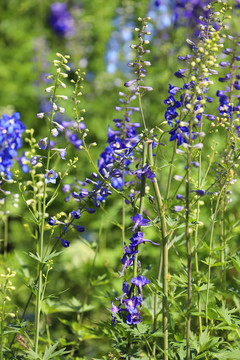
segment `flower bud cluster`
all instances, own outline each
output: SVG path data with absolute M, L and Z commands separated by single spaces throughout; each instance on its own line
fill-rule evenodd
M 148 61 L 142 59 L 144 55 L 150 53 L 150 49 L 145 49 L 145 46 L 149 44 L 149 41 L 144 39 L 146 36 L 152 34 L 147 30 L 148 26 L 148 21 L 151 19 L 149 17 L 145 18 L 137 18 L 141 24 L 141 28 L 135 28 L 135 30 L 138 34 L 139 43 L 135 45 L 131 45 L 131 48 L 137 52 L 137 56 L 135 61 L 128 63 L 128 67 L 132 68 L 133 72 L 136 77 L 136 79 L 125 82 L 124 87 L 133 87 L 136 93 L 140 92 L 140 93 L 153 90 L 152 88 L 147 86 L 143 86 L 145 75 L 146 77 L 146 69 L 144 69 L 152 64 Z
M 2 295 L 1 321 L 4 322 L 5 319 L 10 316 L 11 317 L 15 317 L 15 314 L 13 313 L 6 312 L 7 307 L 6 304 L 7 302 L 11 301 L 10 294 L 12 293 L 10 292 L 15 290 L 15 286 L 13 286 L 11 279 L 11 278 L 15 277 L 16 273 L 17 272 L 13 271 L 9 268 L 7 270 L 7 274 L 1 274 L 0 276 L 3 280 L 3 283 L 0 284 L 0 292 Z

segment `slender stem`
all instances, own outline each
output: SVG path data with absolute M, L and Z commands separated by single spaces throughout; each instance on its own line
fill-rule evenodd
M 145 189 L 145 176 L 143 173 L 141 176 L 141 182 L 140 197 L 139 214 L 143 214 L 144 205 Z M 147 151 L 148 143 L 146 140 L 143 144 L 143 149 L 142 166 L 143 169 L 146 164 L 147 156 Z M 138 254 L 137 252 L 134 259 L 133 272 L 133 277 L 136 277 L 137 275 L 138 256 Z M 137 248 L 136 249 L 137 251 Z
M 222 202 L 222 207 L 220 213 L 220 236 L 221 256 L 221 270 L 222 274 L 221 275 L 223 287 L 224 292 L 225 291 L 226 285 L 226 270 L 225 257 L 226 245 L 225 226 L 225 217 L 226 203 L 225 205 L 226 199 L 226 195 L 224 191 Z
M 205 314 L 206 326 L 208 323 L 208 308 L 209 292 L 210 288 L 211 272 L 211 259 L 212 251 L 213 237 L 216 219 L 217 217 L 220 200 L 222 196 L 222 193 L 224 189 L 224 186 L 223 186 L 220 191 L 218 196 L 214 214 L 213 213 L 211 228 L 210 239 L 209 250 L 208 267 L 208 271 L 207 286 L 206 295 Z
M 8 280 L 6 279 L 3 289 L 2 293 L 3 299 L 2 305 L 1 318 L 1 323 L 0 330 L 1 328 L 0 339 L 0 359 L 3 360 L 3 338 L 4 326 L 3 326 L 5 318 L 5 310 L 6 296 L 7 282 Z
M 46 314 L 46 321 L 45 319 L 46 323 L 46 329 L 47 335 L 48 345 L 50 349 L 51 344 L 51 340 L 49 328 L 48 321 L 48 317 Z
M 196 276 L 198 287 L 200 287 L 201 283 L 200 277 L 199 274 L 198 254 L 197 248 L 198 244 L 198 230 L 199 226 L 198 225 L 200 210 L 200 205 L 198 200 L 197 206 L 196 223 L 194 238 L 194 244 L 196 249 L 195 254 L 195 262 Z M 198 292 L 197 297 L 197 305 L 199 314 L 198 318 L 199 324 L 199 329 L 201 335 L 202 333 L 202 319 L 200 314 L 201 312 L 201 301 L 200 292 Z
M 200 203 L 198 200 L 197 205 L 196 224 L 194 238 L 194 244 L 196 249 L 195 254 L 195 260 L 196 278 L 198 286 L 199 288 L 201 284 L 201 280 L 199 274 L 198 252 L 197 250 L 198 240 L 198 231 L 199 227 L 198 222 L 199 224 L 200 210 Z M 198 318 L 199 324 L 199 328 L 200 336 L 202 333 L 202 318 L 200 314 L 201 312 L 201 300 L 200 291 L 198 291 L 197 298 L 197 306 L 199 314 Z M 201 168 L 202 164 L 201 151 L 200 151 L 198 159 L 199 163 L 198 172 L 198 189 L 201 189 L 202 185 L 201 180 L 201 172 L 202 174 Z M 201 124 L 201 131 L 202 129 L 202 122 Z
M 168 360 L 168 242 L 167 227 L 165 217 L 165 210 L 157 180 L 156 181 L 156 177 L 153 184 L 156 196 L 156 200 L 158 209 L 158 213 L 160 218 L 161 223 L 162 243 L 162 260 L 160 256 L 159 265 L 159 275 L 161 272 L 161 268 L 163 265 L 163 327 L 164 339 L 163 344 L 164 356 L 164 360 Z M 148 141 L 148 147 L 149 161 L 151 166 L 155 165 L 154 164 L 152 150 L 152 141 Z M 154 330 L 156 330 L 157 312 L 157 295 L 155 295 L 154 302 Z M 156 346 L 154 346 L 154 351 L 156 350 Z
M 42 292 L 43 276 L 43 263 L 39 261 L 38 266 L 38 278 L 37 295 L 35 313 L 35 330 L 34 349 L 37 354 L 38 352 L 39 335 L 40 329 L 40 319 L 42 300 L 43 296 Z M 44 249 L 44 241 L 45 219 L 46 210 L 47 190 L 47 185 L 44 180 L 43 198 L 42 203 L 42 218 L 40 226 L 40 235 L 38 247 L 38 250 L 41 261 L 43 261 Z M 51 150 L 50 146 L 52 126 L 54 113 L 53 106 L 52 109 L 49 125 L 48 138 L 48 147 L 47 156 L 46 169 L 49 170 L 50 161 L 51 157 Z M 52 103 L 54 103 L 56 95 L 57 86 L 58 80 L 59 75 L 57 74 L 53 95 L 52 99 Z
M 173 170 L 173 165 L 175 158 L 176 150 L 177 146 L 177 142 L 175 140 L 174 145 L 172 157 L 170 164 L 169 174 L 168 179 L 167 188 L 166 199 L 168 200 L 170 195 L 170 191 L 172 178 Z
M 4 247 L 3 254 L 5 258 L 7 255 L 8 238 L 8 215 L 6 214 L 5 213 L 3 218 L 4 224 Z
M 144 114 L 142 106 L 141 97 L 140 91 L 138 91 L 138 95 L 139 105 L 141 113 L 143 123 L 145 131 L 146 129 L 147 131 L 146 124 Z
M 189 144 L 187 154 L 187 160 L 186 183 L 186 222 L 185 220 L 186 225 L 185 229 L 186 235 L 186 241 L 187 261 L 188 283 L 188 300 L 187 313 L 186 336 L 186 342 L 187 360 L 191 359 L 190 346 L 190 342 L 191 320 L 191 316 L 190 309 L 191 311 L 192 293 L 192 264 L 191 243 L 190 228 L 189 226 L 190 218 L 189 214 L 190 210 L 190 182 L 191 180 L 190 175 L 190 171 L 192 151 L 192 142 L 193 120 L 193 116 L 194 118 L 193 111 L 194 104 L 195 102 L 196 94 L 194 94 L 192 101 L 192 108 L 190 116 L 189 127 Z

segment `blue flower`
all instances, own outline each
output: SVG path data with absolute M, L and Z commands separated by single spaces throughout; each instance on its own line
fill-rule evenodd
M 63 238 L 58 237 L 56 238 L 60 240 L 63 247 L 69 247 L 69 243 L 70 245 L 69 241 L 63 239 Z
M 42 139 L 38 142 L 39 149 L 44 150 L 46 150 L 48 146 L 48 139 L 47 137 Z
M 133 236 L 130 240 L 131 242 L 129 247 L 132 248 L 133 248 L 141 244 L 142 243 L 149 242 L 153 244 L 154 245 L 161 245 L 158 243 L 156 243 L 150 240 L 146 239 L 143 238 L 143 233 L 139 231 L 138 232 L 133 234 Z
M 141 299 L 137 296 L 133 296 L 129 299 L 126 299 L 123 301 L 126 309 L 130 312 L 128 313 L 133 313 L 135 311 L 136 307 L 140 305 L 141 303 Z
M 22 152 L 22 154 L 20 158 L 16 158 L 20 165 L 22 170 L 24 173 L 28 173 L 29 172 L 29 168 L 27 164 L 29 161 L 25 156 L 25 152 Z
M 56 183 L 56 179 L 58 176 L 58 174 L 51 169 L 52 170 L 47 171 L 47 173 L 45 175 L 45 183 L 51 183 L 55 184 Z
M 147 284 L 151 282 L 148 279 L 142 275 L 138 275 L 137 277 L 131 279 L 131 284 L 132 284 L 138 287 L 139 289 L 141 300 L 142 298 L 142 288 Z
M 52 226 L 55 225 L 56 225 L 56 221 L 53 217 L 49 217 L 51 218 L 49 219 L 48 224 Z
M 135 224 L 132 230 L 134 232 L 137 227 L 146 226 L 147 226 L 150 221 L 151 220 L 143 219 L 143 216 L 141 214 L 137 213 L 134 217 L 131 217 L 131 219 L 134 223 Z
M 79 232 L 84 232 L 85 230 L 86 229 L 82 226 L 74 225 L 73 223 L 74 228 Z
M 14 161 L 13 160 L 19 155 L 17 150 L 21 148 L 22 144 L 22 139 L 21 141 L 22 134 L 25 130 L 25 126 L 23 124 L 20 120 L 20 114 L 17 112 L 10 116 L 4 113 L 0 119 L 0 156 L 1 160 L 0 167 L 0 171 L 3 171 L 6 175 L 8 179 L 12 179 L 12 174 L 10 170 L 13 165 Z M 23 171 L 26 172 L 29 170 L 25 162 L 27 161 L 23 153 L 19 161 Z
M 137 309 L 135 309 L 127 316 L 126 323 L 130 325 L 134 325 L 138 324 L 141 320 L 141 317 Z

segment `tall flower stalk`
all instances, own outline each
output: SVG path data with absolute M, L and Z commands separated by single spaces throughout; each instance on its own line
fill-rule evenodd
M 38 349 L 40 326 L 40 318 L 42 302 L 44 294 L 43 293 L 43 267 L 44 243 L 45 219 L 46 210 L 47 194 L 47 178 L 45 178 L 43 188 L 42 209 L 42 213 L 40 226 L 39 231 L 40 235 L 39 240 L 38 249 L 40 260 L 38 263 L 38 281 L 36 297 L 35 322 L 35 330 L 34 349 L 36 353 L 38 353 Z M 55 82 L 55 85 L 50 88 L 49 91 L 53 92 L 51 99 L 52 106 L 56 100 L 56 92 L 59 85 L 59 79 L 61 70 L 61 67 L 64 63 L 65 58 L 61 57 L 61 61 L 57 60 L 54 65 L 58 68 L 57 74 Z M 49 125 L 47 145 L 47 155 L 46 168 L 48 172 L 50 167 L 51 151 L 50 145 L 52 130 L 54 111 L 53 105 L 51 113 L 49 120 Z M 50 178 L 53 178 L 52 174 Z

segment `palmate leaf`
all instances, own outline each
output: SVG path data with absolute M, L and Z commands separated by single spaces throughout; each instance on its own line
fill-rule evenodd
M 43 355 L 43 356 L 38 354 L 32 350 L 27 351 L 25 359 L 32 360 L 48 360 L 56 358 L 59 359 L 59 355 L 60 356 L 67 354 L 72 351 L 65 351 L 65 348 L 55 351 L 59 343 L 55 343 L 55 344 L 46 349 Z
M 55 357 L 63 355 L 68 353 L 72 351 L 71 350 L 69 351 L 65 351 L 65 348 L 61 349 L 57 351 L 55 351 L 58 345 L 58 343 L 55 344 L 51 346 L 47 349 L 46 349 L 43 357 L 42 360 L 49 360 L 55 358 Z

